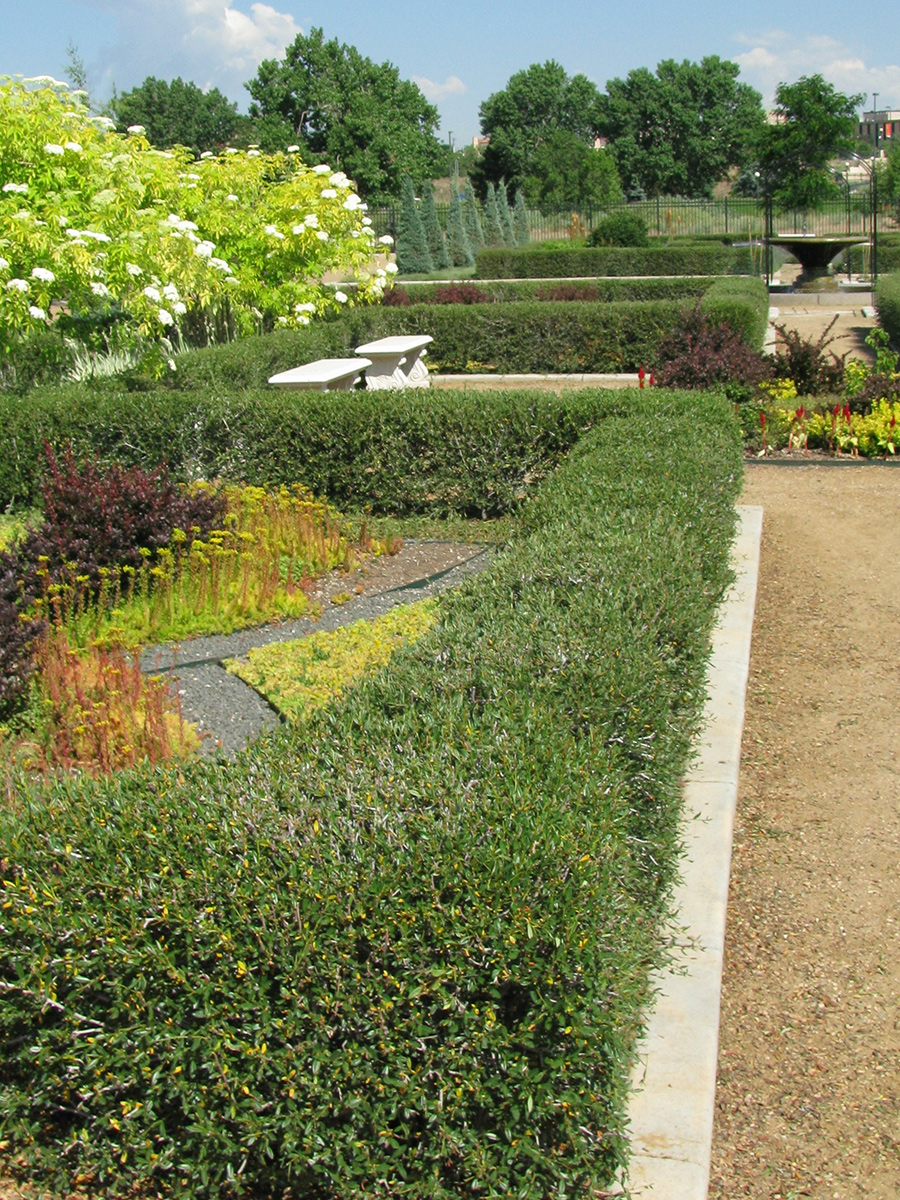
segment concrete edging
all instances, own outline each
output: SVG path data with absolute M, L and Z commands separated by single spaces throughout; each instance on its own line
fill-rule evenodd
M 737 577 L 722 606 L 715 626 L 707 679 L 708 695 L 696 757 L 686 779 L 683 827 L 685 850 L 681 880 L 674 894 L 680 944 L 673 967 L 654 979 L 659 994 L 640 1047 L 629 1111 L 632 1153 L 626 1189 L 629 1196 L 662 1200 L 706 1200 L 708 1191 L 718 1049 L 719 1012 L 733 825 L 737 795 L 742 733 L 758 575 L 763 508 L 739 505 L 739 527 L 732 554 Z

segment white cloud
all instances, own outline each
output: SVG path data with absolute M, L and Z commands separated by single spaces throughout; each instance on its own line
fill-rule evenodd
M 449 75 L 443 84 L 434 82 L 426 77 L 418 76 L 412 76 L 412 80 L 420 89 L 428 101 L 436 103 L 450 96 L 466 94 L 468 88 L 457 76 Z
M 765 105 L 772 106 L 777 85 L 782 82 L 791 83 L 802 77 L 819 73 L 840 91 L 849 94 L 863 93 L 865 107 L 871 107 L 873 91 L 879 94 L 879 106 L 900 107 L 900 63 L 877 66 L 868 65 L 851 47 L 827 35 L 810 35 L 798 38 L 781 30 L 774 30 L 757 37 L 740 36 L 737 40 L 749 47 L 747 51 L 733 57 L 741 69 L 741 78 L 762 92 Z
M 248 96 L 242 85 L 255 75 L 259 63 L 266 58 L 281 58 L 285 48 L 302 31 L 292 14 L 281 12 L 267 3 L 256 2 L 240 7 L 232 0 L 80 0 L 107 12 L 115 23 L 111 42 L 103 47 L 104 62 L 100 68 L 106 84 L 115 83 L 120 91 L 131 89 L 149 75 L 169 79 L 179 76 L 204 88 L 217 87 L 232 98 L 244 102 Z

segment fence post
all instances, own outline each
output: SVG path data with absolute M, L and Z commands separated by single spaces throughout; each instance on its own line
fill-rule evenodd
M 729 233 L 728 224 L 728 197 L 727 194 L 724 198 L 724 219 L 725 231 L 726 237 Z

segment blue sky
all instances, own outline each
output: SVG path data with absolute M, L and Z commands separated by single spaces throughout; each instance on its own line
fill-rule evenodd
M 697 60 L 712 53 L 739 62 L 742 80 L 756 87 L 770 104 L 776 84 L 819 71 L 843 92 L 877 94 L 879 107 L 900 107 L 900 28 L 886 7 L 861 15 L 842 0 L 769 0 L 753 4 L 730 4 L 721 0 L 638 0 L 634 3 L 570 0 L 549 10 L 545 0 L 498 4 L 460 0 L 392 0 L 391 4 L 357 0 L 85 0 L 0 0 L 0 75 L 63 75 L 70 39 L 86 65 L 94 97 L 105 100 L 114 86 L 123 92 L 150 75 L 169 80 L 178 75 L 203 87 L 216 86 L 245 110 L 249 97 L 243 86 L 264 57 L 278 57 L 297 34 L 316 26 L 375 60 L 392 62 L 404 77 L 415 80 L 441 113 L 441 134 L 460 146 L 478 132 L 478 105 L 528 64 L 554 58 L 571 74 L 582 72 L 604 89 L 607 80 L 668 58 Z

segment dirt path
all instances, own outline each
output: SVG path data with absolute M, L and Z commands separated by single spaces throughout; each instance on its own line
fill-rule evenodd
M 763 546 L 744 739 L 728 921 L 711 1200 L 858 1200 L 895 1200 L 900 1194 L 900 700 L 900 470 L 888 466 L 748 466 L 743 501 L 764 506 Z

